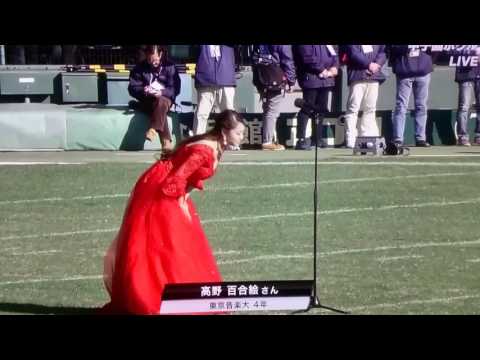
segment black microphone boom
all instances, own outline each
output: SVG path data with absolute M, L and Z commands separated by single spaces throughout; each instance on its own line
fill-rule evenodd
M 314 308 L 321 308 L 344 314 L 348 314 L 348 312 L 330 307 L 321 304 L 317 292 L 317 235 L 318 193 L 318 146 L 317 129 L 319 125 L 319 119 L 324 115 L 326 111 L 299 98 L 294 101 L 295 106 L 300 108 L 304 111 L 308 113 L 312 120 L 313 129 L 312 130 L 312 138 L 314 141 L 315 148 L 314 173 L 314 182 L 313 201 L 314 201 L 313 222 L 313 291 L 308 309 L 300 312 L 306 312 Z
M 303 99 L 299 98 L 295 99 L 294 104 L 295 106 L 310 114 L 319 114 L 325 112 L 321 108 L 308 102 Z

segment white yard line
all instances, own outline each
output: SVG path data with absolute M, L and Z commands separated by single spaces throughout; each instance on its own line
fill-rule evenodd
M 230 250 L 218 250 L 214 252 L 215 257 L 216 256 L 221 255 L 230 255 L 237 254 L 248 253 L 248 251 L 244 251 Z
M 476 239 L 478 240 L 453 242 L 441 242 L 419 243 L 401 245 L 391 246 L 383 246 L 371 248 L 345 249 L 318 253 L 319 256 L 326 256 L 350 254 L 360 253 L 375 252 L 393 250 L 404 250 L 417 248 L 440 247 L 465 246 L 466 245 L 476 245 L 480 244 L 480 239 Z M 264 260 L 279 260 L 288 259 L 309 258 L 313 258 L 313 254 L 310 252 L 308 253 L 284 255 L 280 254 L 265 255 L 240 259 L 220 261 L 219 264 L 227 265 L 241 263 L 252 262 Z
M 460 166 L 473 167 L 480 167 L 480 162 L 421 162 L 391 161 L 366 161 L 360 160 L 358 161 L 319 161 L 317 165 L 350 165 L 373 166 L 448 166 L 452 166 L 456 167 Z M 314 165 L 314 161 L 281 161 L 277 162 L 267 161 L 264 162 L 260 161 L 240 161 L 238 162 L 221 162 L 220 165 L 231 166 L 291 166 L 296 165 L 300 166 L 307 165 Z
M 125 194 L 114 194 L 96 195 L 82 196 L 74 197 L 70 199 L 64 199 L 67 200 L 89 200 L 105 198 L 122 198 L 127 197 L 131 194 Z
M 400 209 L 431 207 L 451 206 L 456 205 L 475 204 L 480 202 L 480 197 L 468 200 L 451 202 L 434 202 L 413 204 L 397 205 L 390 205 L 374 207 L 356 208 L 348 208 L 328 210 L 319 211 L 317 215 L 325 215 L 356 212 L 373 211 L 378 211 Z M 222 218 L 201 221 L 205 224 L 212 223 L 230 222 L 249 221 L 256 221 L 266 219 L 285 217 L 297 217 L 313 215 L 313 212 L 292 213 L 284 213 L 270 214 L 251 216 L 240 217 Z
M 62 149 L 36 149 L 38 148 L 32 149 L 25 148 L 21 149 L 17 149 L 13 150 L 8 148 L 2 148 L 1 147 L 0 152 L 11 152 L 18 153 L 25 152 L 23 153 L 36 152 L 63 152 L 66 150 Z
M 265 260 L 275 260 L 298 259 L 308 259 L 313 258 L 313 254 L 309 253 L 303 254 L 296 254 L 284 255 L 280 254 L 264 255 L 248 258 L 231 260 L 219 261 L 216 263 L 219 265 L 229 265 L 243 263 L 253 262 Z
M 54 198 L 50 198 L 34 199 L 13 200 L 1 201 L 0 200 L 0 205 L 5 205 L 16 204 L 27 203 L 44 202 L 63 201 L 68 199 L 57 197 Z
M 114 232 L 118 231 L 118 228 L 113 228 L 111 229 L 100 229 L 88 230 L 68 232 L 55 233 L 51 233 L 31 235 L 9 236 L 0 238 L 0 242 L 2 240 L 27 239 L 46 237 L 50 237 L 69 236 L 83 234 L 105 233 Z
M 474 245 L 480 244 L 480 239 L 472 241 L 449 242 L 423 243 L 418 243 L 406 245 L 390 246 L 377 247 L 373 248 L 353 249 L 349 249 L 318 253 L 321 256 L 336 255 L 341 254 L 382 251 L 396 249 L 405 249 L 431 247 Z M 296 254 L 284 255 L 280 254 L 266 255 L 242 259 L 222 261 L 218 261 L 218 265 L 225 265 L 267 260 L 303 259 L 309 259 L 314 256 L 310 253 L 305 253 L 303 254 Z M 90 276 L 75 276 L 63 278 L 45 278 L 24 280 L 0 282 L 0 286 L 3 285 L 33 283 L 43 282 L 66 281 L 71 281 L 93 279 L 102 279 L 103 275 L 92 275 Z M 238 251 L 227 251 L 223 254 L 230 253 L 241 253 Z
M 48 255 L 58 253 L 63 251 L 60 250 L 45 250 L 41 251 L 34 251 L 23 253 L 12 253 L 8 255 L 16 256 L 35 255 Z
M 477 259 L 470 259 L 466 260 L 467 262 L 476 263 L 480 263 L 480 258 L 475 258 Z
M 400 205 L 391 205 L 375 207 L 355 208 L 348 208 L 318 211 L 318 215 L 325 215 L 356 212 L 375 211 L 416 208 L 449 206 L 471 204 L 475 204 L 480 202 L 480 197 L 468 200 L 451 202 L 436 202 L 412 204 Z M 286 217 L 299 217 L 313 215 L 313 212 L 303 212 L 299 213 L 283 213 L 259 215 L 242 217 L 221 218 L 213 219 L 209 219 L 201 221 L 202 224 L 231 222 L 252 221 L 256 221 L 264 219 L 270 219 Z M 25 239 L 45 237 L 70 236 L 72 235 L 113 232 L 118 231 L 118 227 L 111 229 L 98 229 L 69 232 L 40 234 L 32 235 L 16 235 L 4 237 L 0 237 L 0 241 L 18 239 Z
M 318 184 L 352 183 L 357 182 L 380 181 L 386 180 L 385 181 L 409 179 L 416 179 L 436 177 L 465 176 L 476 175 L 480 175 L 480 171 L 476 171 L 472 172 L 452 173 L 421 174 L 417 175 L 392 176 L 386 177 L 373 177 L 357 178 L 335 179 L 318 181 Z M 245 186 L 216 187 L 209 188 L 208 186 L 205 191 L 222 191 L 226 190 L 230 191 L 235 190 L 250 190 L 270 188 L 297 187 L 310 186 L 314 184 L 313 182 L 297 182 L 293 183 L 286 183 L 272 184 Z
M 460 158 L 467 157 L 480 157 L 480 153 L 476 153 L 464 154 L 466 153 L 462 154 L 418 154 L 412 155 L 414 154 L 410 154 L 409 157 L 414 157 L 419 158 L 426 157 L 424 158 L 433 157 L 440 157 L 438 158 L 447 157 L 445 158 L 452 157 L 456 157 Z
M 14 253 L 7 254 L 7 256 L 15 256 L 38 255 L 47 255 L 59 253 L 63 253 L 63 250 L 52 249 L 50 250 L 33 251 L 21 253 L 12 252 Z M 214 252 L 214 256 L 234 255 L 239 254 L 245 254 L 249 251 L 226 250 L 219 250 Z M 100 252 L 96 249 L 83 249 L 75 250 L 75 253 L 80 254 L 84 254 L 92 251 L 98 252 L 98 255 L 105 255 L 106 247 L 105 250 Z M 0 249 L 0 253 L 5 252 L 11 251 L 13 249 L 19 249 L 19 246 L 14 248 L 10 248 Z
M 409 179 L 414 179 L 459 176 L 468 176 L 479 175 L 480 171 L 476 171 L 472 172 L 450 173 L 421 174 L 417 175 L 392 176 L 388 177 L 376 177 L 354 178 L 349 178 L 325 180 L 319 181 L 318 184 L 352 183 L 358 182 L 381 181 L 385 181 Z M 27 203 L 48 202 L 62 201 L 81 200 L 91 200 L 109 198 L 124 198 L 130 195 L 126 193 L 121 194 L 110 194 L 94 195 L 78 196 L 70 198 L 56 197 L 50 198 L 11 200 L 0 201 L 0 205 L 6 205 Z M 205 191 L 209 191 L 213 192 L 220 191 L 253 190 L 272 188 L 299 187 L 309 186 L 313 185 L 313 182 L 295 182 L 293 183 L 285 183 L 258 185 L 239 186 L 219 187 L 206 187 Z
M 382 257 L 375 259 L 383 263 L 383 262 L 400 260 L 411 259 L 424 258 L 424 256 L 418 255 L 405 255 L 405 256 L 387 257 Z
M 0 252 L 6 252 L 13 251 L 17 249 L 20 249 L 20 247 L 8 247 L 10 248 L 6 248 L 0 249 Z
M 26 203 L 49 202 L 61 201 L 82 200 L 90 200 L 106 198 L 121 198 L 128 197 L 130 194 L 107 194 L 103 195 L 98 195 L 80 196 L 69 198 L 65 198 L 59 197 L 51 198 L 29 199 L 20 200 L 0 201 L 0 205 L 4 205 L 17 204 Z
M 33 165 L 83 165 L 86 163 L 82 162 L 0 162 L 0 166 L 9 165 L 17 166 L 21 166 L 28 165 L 26 166 Z
M 447 303 L 456 301 L 472 299 L 476 299 L 480 298 L 480 295 L 466 295 L 462 296 L 450 297 L 442 298 L 438 298 L 419 300 L 413 300 L 395 303 L 386 303 L 370 305 L 352 307 L 345 310 L 349 311 L 353 311 L 351 312 L 373 309 L 389 308 L 394 307 L 392 308 L 397 308 L 410 305 L 419 305 L 439 303 Z
M 125 156 L 127 157 L 131 156 L 136 157 L 136 156 L 145 157 L 152 156 L 160 151 L 152 150 L 146 150 L 148 151 L 140 152 L 122 152 L 116 151 L 112 154 L 116 156 L 121 156 L 121 157 Z
M 352 307 L 344 309 L 351 312 L 366 310 L 389 308 L 399 308 L 411 305 L 419 305 L 441 303 L 448 303 L 458 301 L 480 298 L 480 295 L 466 295 L 462 296 L 417 300 L 413 300 L 394 303 L 385 303 Z M 0 286 L 11 285 L 27 284 L 49 282 L 77 281 L 82 280 L 99 280 L 103 279 L 103 275 L 92 275 L 88 276 L 75 276 L 63 278 L 46 278 L 22 280 L 12 281 L 0 282 Z
M 88 280 L 98 279 L 102 279 L 104 275 L 92 275 L 90 276 L 75 276 L 63 278 L 48 278 L 32 279 L 13 281 L 0 282 L 0 287 L 1 285 L 22 284 L 37 283 L 46 282 L 67 281 Z

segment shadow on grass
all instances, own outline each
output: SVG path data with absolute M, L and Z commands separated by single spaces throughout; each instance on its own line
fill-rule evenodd
M 59 306 L 50 306 L 34 304 L 22 303 L 0 303 L 0 312 L 12 313 L 39 314 L 66 315 L 94 315 L 98 312 L 98 308 L 71 307 Z

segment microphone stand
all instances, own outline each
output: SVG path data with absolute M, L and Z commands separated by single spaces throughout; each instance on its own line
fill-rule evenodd
M 319 112 L 311 110 L 310 113 L 313 127 L 312 132 L 312 138 L 314 139 L 315 151 L 315 158 L 314 165 L 315 163 L 314 176 L 314 188 L 313 197 L 314 203 L 313 242 L 314 247 L 313 260 L 313 272 L 314 276 L 313 281 L 313 291 L 308 308 L 294 313 L 303 313 L 318 308 L 324 309 L 343 314 L 349 314 L 349 312 L 324 305 L 320 302 L 317 289 L 317 225 L 318 191 L 318 140 L 317 131 L 320 114 Z

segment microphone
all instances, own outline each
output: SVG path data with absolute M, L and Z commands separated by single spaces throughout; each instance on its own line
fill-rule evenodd
M 295 106 L 308 113 L 315 113 L 319 114 L 320 113 L 324 113 L 325 111 L 319 107 L 315 105 L 313 105 L 300 98 L 296 98 L 298 99 L 295 99 L 294 104 Z

